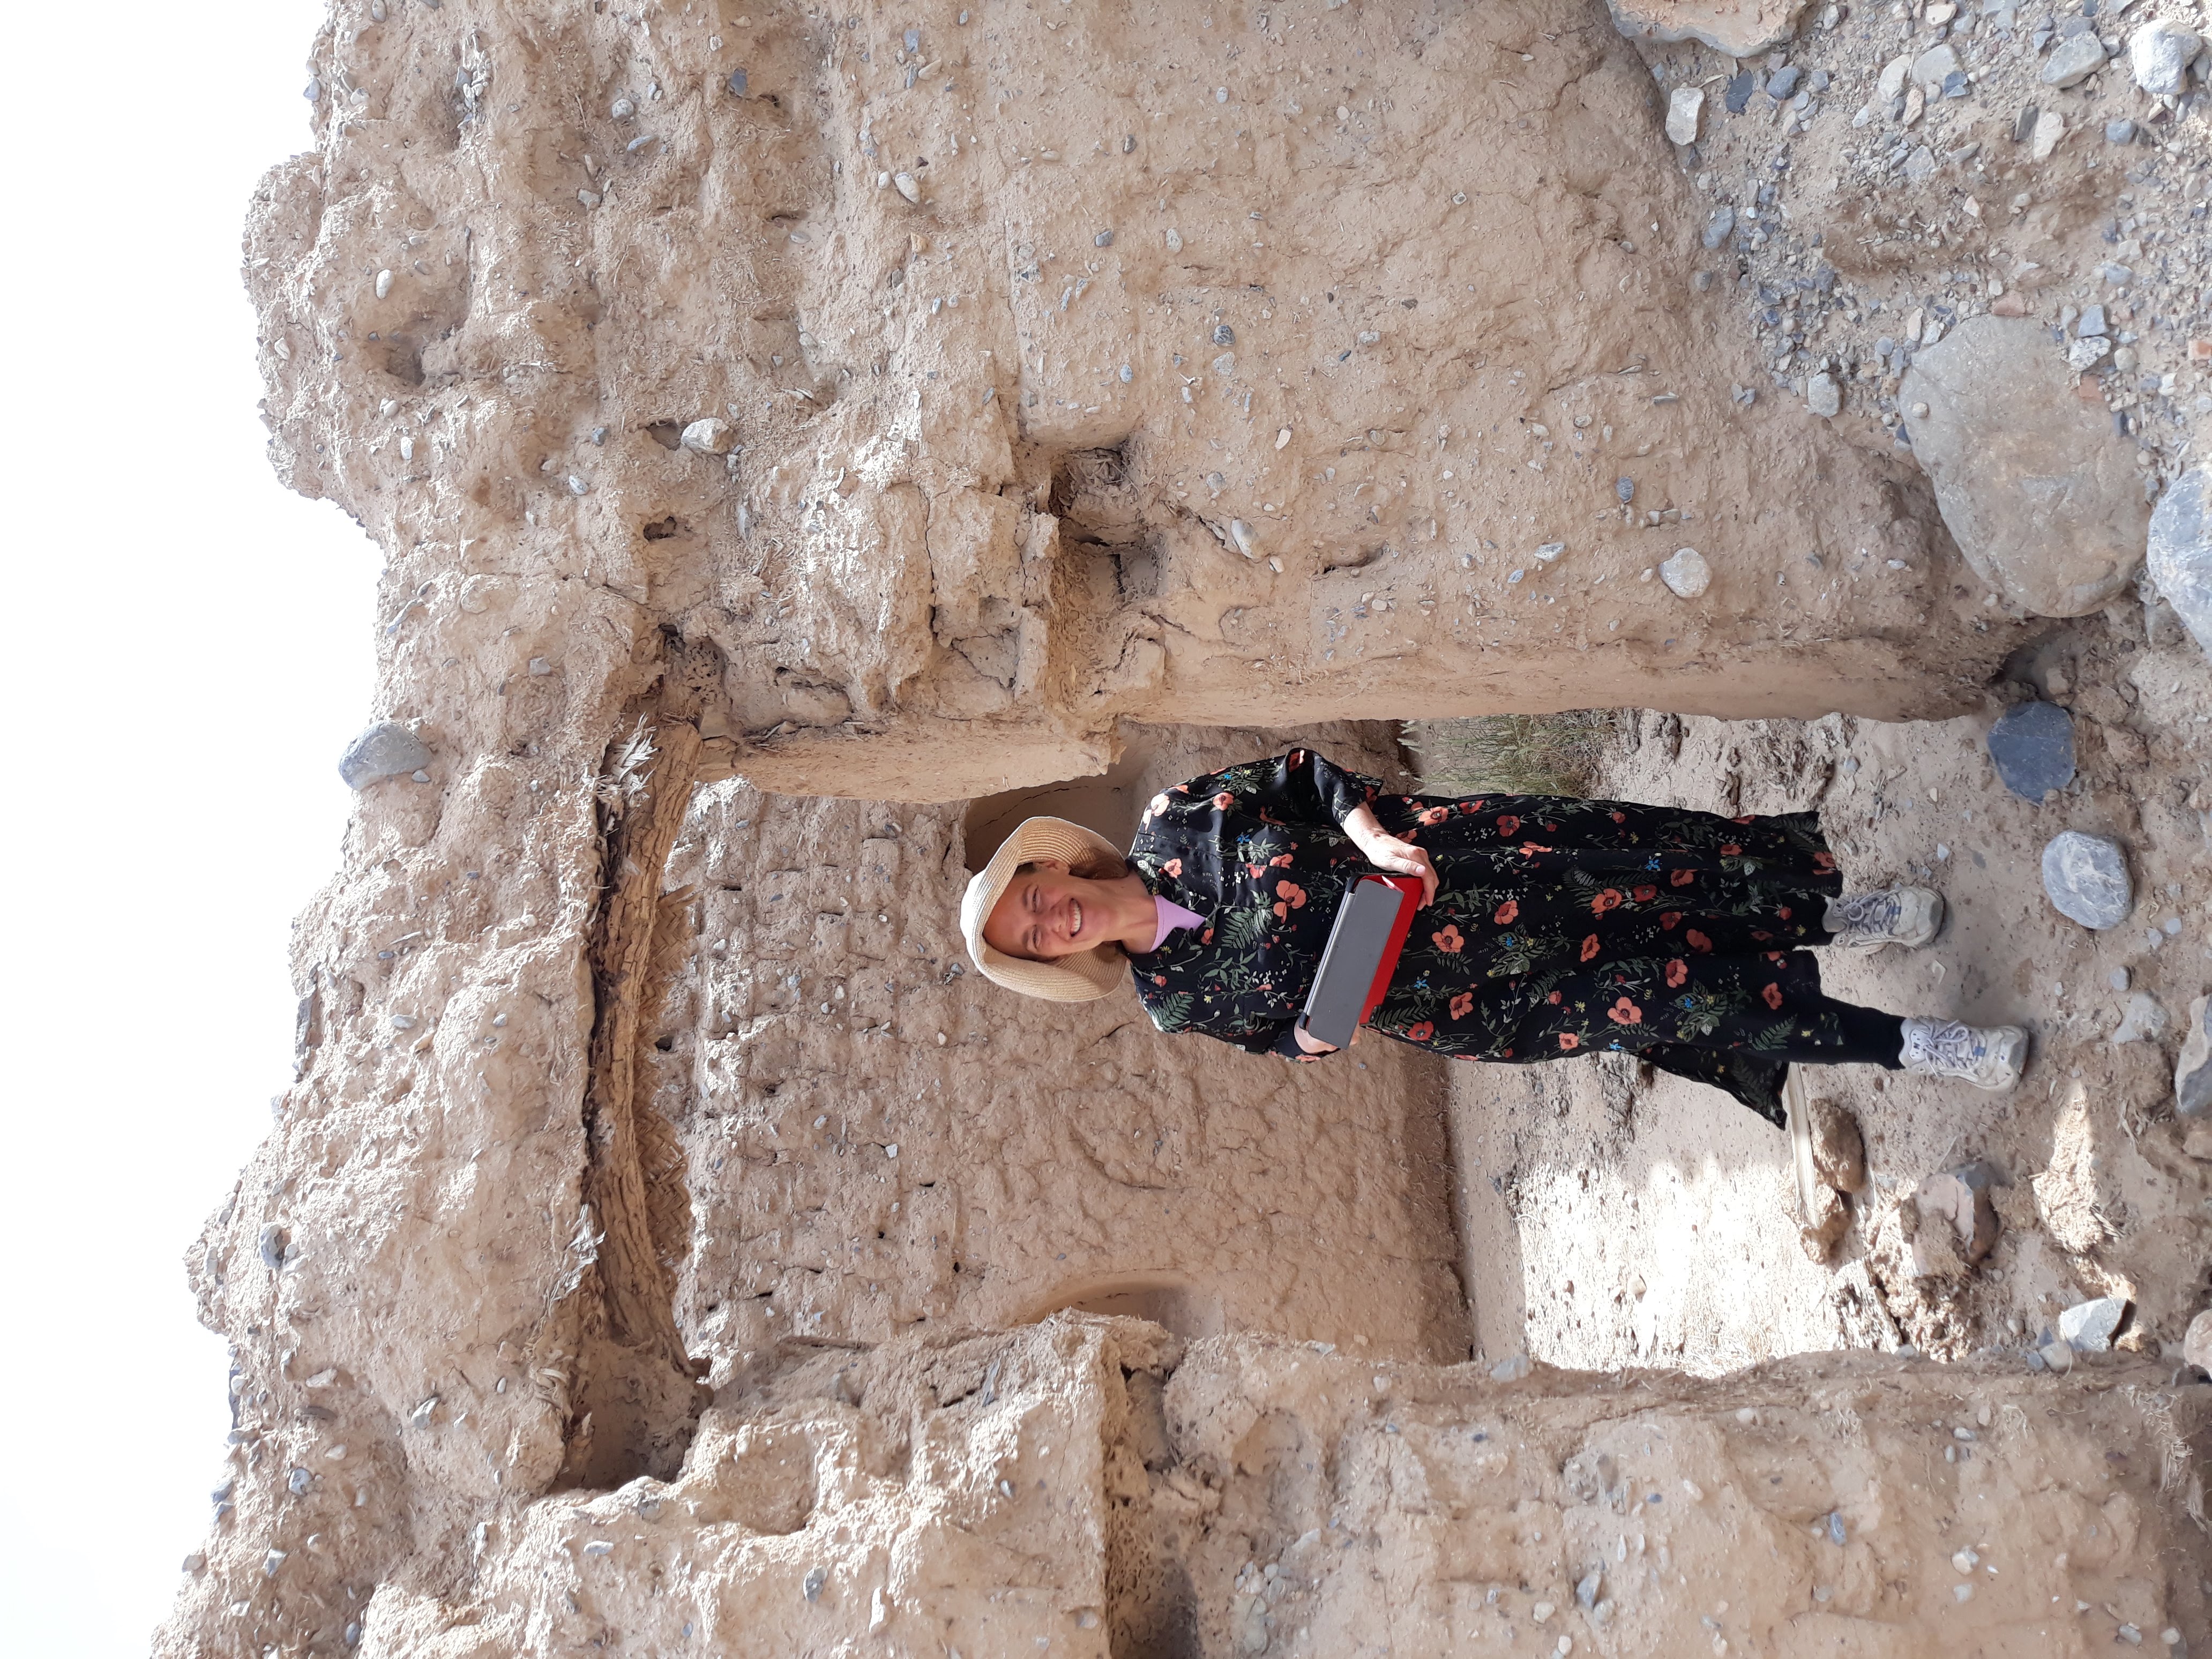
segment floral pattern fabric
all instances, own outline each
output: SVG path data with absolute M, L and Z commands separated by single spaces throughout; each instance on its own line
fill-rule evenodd
M 1385 831 L 1428 849 L 1440 878 L 1434 902 L 1420 910 L 1372 1028 L 1385 1035 L 1455 1057 L 1516 1063 L 1620 1049 L 1724 1090 L 1778 1121 L 1779 1080 L 1788 1060 L 1875 1059 L 1867 1022 L 1894 1021 L 1825 997 L 1808 943 L 1826 941 L 1825 906 L 1842 881 L 1814 813 L 1735 818 L 1626 802 L 1494 795 L 1447 799 L 1398 794 L 1304 750 L 1178 784 L 1149 803 L 1129 856 L 1145 885 L 1204 918 L 1132 963 L 1139 995 L 1161 1031 L 1191 1030 L 1302 1060 L 1292 1031 L 1346 888 L 1370 868 L 1340 826 L 1353 808 L 1370 805 Z

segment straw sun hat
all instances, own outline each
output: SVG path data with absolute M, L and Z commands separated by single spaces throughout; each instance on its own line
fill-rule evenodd
M 1109 942 L 1048 963 L 1006 956 L 984 942 L 983 924 L 1023 864 L 1041 859 L 1059 860 L 1076 867 L 1097 854 L 1121 861 L 1124 854 L 1105 838 L 1072 822 L 1052 817 L 1035 817 L 1022 823 L 969 884 L 961 906 L 961 926 L 971 957 L 979 969 L 994 982 L 1025 994 L 1057 1002 L 1087 1001 L 1110 994 L 1127 979 L 1127 958 L 1118 945 Z

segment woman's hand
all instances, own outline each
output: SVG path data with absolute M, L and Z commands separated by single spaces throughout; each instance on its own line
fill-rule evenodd
M 1323 1054 L 1337 1052 L 1336 1047 L 1310 1036 L 1303 1027 L 1294 1027 L 1293 1035 L 1298 1047 L 1307 1054 L 1317 1057 Z M 1359 1042 L 1364 1030 L 1363 1027 L 1355 1029 L 1351 1041 L 1354 1046 Z
M 1427 850 L 1383 832 L 1370 807 L 1361 805 L 1346 817 L 1342 827 L 1369 862 L 1378 869 L 1396 874 L 1419 877 L 1424 884 L 1420 903 L 1425 906 L 1432 901 L 1439 881 L 1431 856 Z

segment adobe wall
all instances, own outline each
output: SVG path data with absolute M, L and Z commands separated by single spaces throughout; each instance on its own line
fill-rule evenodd
M 1742 407 L 1729 389 L 1765 378 L 1728 325 L 1687 185 L 1659 141 L 1652 79 L 1600 11 L 1569 0 L 1445 11 L 1369 6 L 1280 10 L 935 4 L 836 17 L 778 4 L 563 8 L 339 3 L 315 49 L 317 146 L 268 176 L 247 234 L 277 469 L 292 487 L 345 505 L 387 549 L 394 711 L 443 726 L 536 658 L 587 684 L 590 658 L 665 629 L 723 653 L 707 734 L 754 783 L 787 792 L 944 801 L 1102 769 L 1116 720 L 1266 723 L 1633 703 L 1723 714 L 1923 713 L 1954 708 L 2004 650 L 2008 629 L 1978 608 L 1909 459 L 1867 453 L 1783 397 Z M 1711 564 L 1711 590 L 1683 601 L 1645 574 L 1685 544 Z M 683 429 L 722 421 L 714 454 L 681 447 Z M 447 641 L 456 611 L 501 653 Z

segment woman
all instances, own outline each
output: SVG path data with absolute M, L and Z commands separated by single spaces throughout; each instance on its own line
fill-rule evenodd
M 1814 813 L 1732 818 L 1620 802 L 1492 795 L 1454 799 L 1399 795 L 1303 750 L 1194 780 L 1152 798 L 1126 860 L 1099 836 L 1054 818 L 1028 820 L 969 884 L 962 927 L 975 965 L 998 984 L 1054 1000 L 1106 996 L 1130 970 L 1140 1000 L 1162 1032 L 1198 1030 L 1249 1049 L 1308 1061 L 1332 1050 L 1295 1025 L 1346 889 L 1372 869 L 1420 877 L 1424 905 L 1371 1024 L 1389 1036 L 1459 1058 L 1521 1063 L 1606 1050 L 1632 1052 L 1660 1068 L 1718 1086 L 1780 1126 L 1789 1063 L 1864 1063 L 2005 1090 L 2018 1082 L 2027 1043 L 2023 1030 L 1893 1016 L 1827 998 L 1808 945 L 1923 945 L 1942 922 L 1941 897 L 1913 887 L 1848 898 Z

